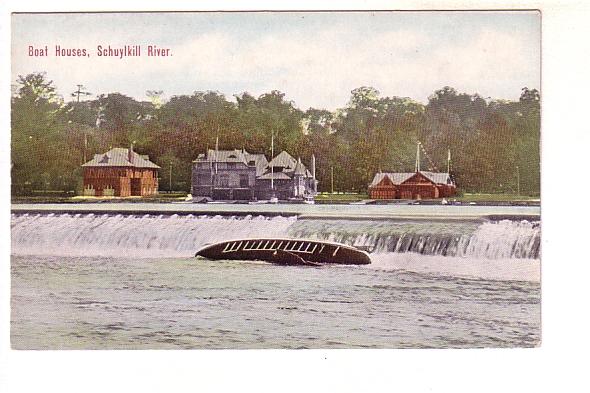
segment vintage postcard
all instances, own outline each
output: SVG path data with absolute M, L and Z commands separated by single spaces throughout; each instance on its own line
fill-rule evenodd
M 540 220 L 541 16 L 539 11 L 499 11 L 191 12 L 14 13 L 11 17 L 11 302 L 10 341 L 13 350 L 130 349 L 524 348 L 541 345 L 541 233 Z

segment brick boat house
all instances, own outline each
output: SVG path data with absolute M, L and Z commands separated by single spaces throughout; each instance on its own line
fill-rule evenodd
M 148 156 L 138 154 L 131 148 L 114 148 L 103 154 L 95 154 L 94 158 L 82 165 L 83 169 L 83 196 L 114 196 L 118 197 L 139 196 L 150 196 L 158 193 L 158 172 L 159 166 L 150 161 Z
M 449 173 L 445 173 L 420 171 L 405 173 L 389 173 L 381 172 L 377 173 L 368 188 L 370 199 L 434 199 L 454 196 L 456 192 L 456 186 Z

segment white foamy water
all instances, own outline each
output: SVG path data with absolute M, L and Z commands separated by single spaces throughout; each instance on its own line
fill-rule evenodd
M 539 281 L 540 272 L 539 261 L 540 229 L 538 222 L 519 221 L 479 222 L 455 222 L 343 220 L 318 219 L 310 220 L 285 217 L 246 216 L 242 217 L 181 215 L 144 215 L 46 214 L 12 214 L 12 255 L 25 255 L 76 257 L 188 258 L 205 245 L 225 240 L 262 237 L 289 237 L 328 240 L 370 249 L 373 269 L 404 270 L 422 273 L 434 273 L 453 276 L 465 276 L 489 279 Z
M 436 255 L 424 255 L 413 253 L 380 253 L 371 255 L 372 264 L 367 267 L 372 269 L 388 271 L 400 270 L 421 273 L 442 275 L 444 276 L 477 278 L 493 280 L 510 280 L 540 282 L 540 261 L 536 259 L 510 259 L 506 258 L 496 259 L 491 259 L 471 257 L 443 257 Z
M 540 242 L 540 224 L 526 221 L 515 222 L 507 220 L 497 222 L 486 222 L 480 225 L 472 236 L 462 238 L 462 244 L 458 247 L 458 251 L 457 255 L 477 258 L 496 259 L 521 258 L 529 258 L 538 257 Z
M 264 236 L 283 236 L 296 218 L 249 216 L 240 218 L 215 216 L 146 215 L 142 216 L 124 215 L 96 215 L 92 214 L 28 215 L 13 215 L 12 224 L 12 253 L 18 255 L 89 256 L 128 257 L 143 258 L 166 257 L 192 257 L 199 248 L 205 245 L 233 238 L 237 239 Z
M 256 216 L 235 217 L 203 215 L 12 214 L 11 301 L 11 347 L 25 349 L 302 348 L 421 348 L 534 347 L 540 341 L 539 224 L 525 221 L 492 222 L 466 221 L 304 219 Z M 235 261 L 212 261 L 192 256 L 204 244 L 230 239 L 274 236 L 327 239 L 371 249 L 372 264 L 364 266 L 302 267 Z
M 370 249 L 377 253 L 414 253 L 424 255 L 471 257 L 479 259 L 538 259 L 540 252 L 540 226 L 538 222 L 504 220 L 496 222 L 453 222 L 403 221 L 339 220 L 335 221 L 321 220 L 299 220 L 291 226 L 290 231 L 300 237 L 333 241 Z

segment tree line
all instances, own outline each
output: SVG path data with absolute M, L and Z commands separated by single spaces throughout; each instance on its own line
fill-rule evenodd
M 215 91 L 196 91 L 191 95 L 178 95 L 164 101 L 162 91 L 146 91 L 146 101 L 138 101 L 120 93 L 101 94 L 92 99 L 82 99 L 90 94 L 79 87 L 68 103 L 56 93 L 56 88 L 43 72 L 19 77 L 13 91 L 11 102 L 11 171 L 13 195 L 26 195 L 35 190 L 80 190 L 82 179 L 81 163 L 114 147 L 129 147 L 132 143 L 137 152 L 148 155 L 160 167 L 160 188 L 189 192 L 191 164 L 198 154 L 214 147 L 218 138 L 220 149 L 244 148 L 249 151 L 270 154 L 271 132 L 275 137 L 275 151 L 285 150 L 309 164 L 312 153 L 316 155 L 316 171 L 320 191 L 330 191 L 332 169 L 335 190 L 364 192 L 377 171 L 414 171 L 417 141 L 424 147 L 422 170 L 447 171 L 448 150 L 452 153 L 451 171 L 460 190 L 467 192 L 500 192 L 538 195 L 540 186 L 540 96 L 536 89 L 523 88 L 518 101 L 498 100 L 460 92 L 448 86 L 433 92 L 426 105 L 405 97 L 382 97 L 374 87 L 360 87 L 351 91 L 349 102 L 343 107 L 334 111 L 312 108 L 301 110 L 281 92 L 275 90 L 256 97 L 246 92 L 236 95 L 234 101 Z

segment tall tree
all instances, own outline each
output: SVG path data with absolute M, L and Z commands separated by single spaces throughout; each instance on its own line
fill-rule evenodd
M 37 73 L 19 77 L 17 83 L 17 91 L 11 101 L 11 136 L 12 150 L 11 165 L 12 185 L 14 193 L 22 193 L 32 189 L 48 189 L 59 186 L 63 181 L 63 174 L 59 172 L 64 169 L 64 161 L 60 158 L 67 156 L 68 148 L 64 143 L 63 130 L 57 115 L 63 102 L 56 92 L 53 82 L 47 79 L 44 73 Z
M 365 191 L 376 171 L 413 171 L 417 141 L 421 141 L 428 155 L 421 167 L 446 168 L 447 150 L 452 149 L 454 173 L 460 189 L 477 192 L 517 192 L 538 195 L 540 179 L 540 93 L 535 89 L 523 88 L 518 102 L 486 99 L 476 94 L 465 94 L 447 86 L 435 91 L 425 106 L 406 97 L 382 97 L 377 89 L 366 85 L 354 89 L 346 106 L 333 112 L 312 108 L 302 111 L 280 91 L 274 90 L 256 97 L 246 92 L 236 96 L 233 103 L 216 91 L 196 91 L 191 95 L 172 96 L 167 102 L 159 89 L 146 92 L 148 101 L 139 101 L 119 93 L 100 94 L 97 98 L 66 103 L 56 94 L 55 86 L 45 75 L 37 73 L 19 77 L 12 96 L 12 162 L 11 171 L 14 195 L 33 189 L 75 189 L 81 180 L 80 164 L 94 154 L 116 147 L 127 147 L 133 142 L 136 149 L 161 166 L 161 181 L 170 187 L 169 164 L 173 166 L 172 189 L 189 191 L 191 163 L 199 153 L 214 147 L 217 138 L 221 149 L 245 148 L 252 152 L 263 152 L 270 158 L 271 132 L 275 135 L 275 151 L 285 150 L 308 163 L 313 153 L 316 157 L 316 171 L 321 191 L 330 190 L 333 169 L 335 190 Z

